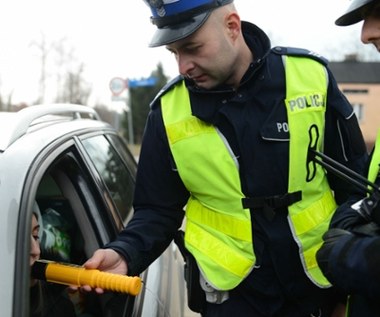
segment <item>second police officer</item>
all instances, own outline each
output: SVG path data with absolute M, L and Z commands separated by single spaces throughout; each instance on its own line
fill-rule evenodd
M 348 317 L 371 317 L 380 316 L 380 306 L 379 302 L 380 292 L 380 179 L 379 171 L 380 157 L 380 130 L 375 145 L 371 153 L 366 175 L 371 182 L 375 184 L 375 188 L 369 186 L 373 193 L 369 194 L 358 192 L 351 196 L 347 203 L 341 205 L 335 214 L 331 223 L 332 229 L 328 231 L 324 237 L 325 241 L 317 257 L 320 265 L 329 280 L 348 294 Z M 336 24 L 342 26 L 351 25 L 363 21 L 361 36 L 362 43 L 373 44 L 380 53 L 380 0 L 354 0 L 344 14 L 336 20 Z

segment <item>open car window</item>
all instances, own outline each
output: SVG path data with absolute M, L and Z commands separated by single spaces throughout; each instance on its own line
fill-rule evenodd
M 40 241 L 42 259 L 81 265 L 99 248 L 116 237 L 128 217 L 132 212 L 132 199 L 134 187 L 134 164 L 128 167 L 128 157 L 120 157 L 120 153 L 102 134 L 81 140 L 79 147 L 71 146 L 58 156 L 45 172 L 39 184 L 35 201 L 38 206 L 41 217 Z M 86 294 L 67 295 L 75 305 L 77 316 L 95 317 L 108 316 L 131 316 L 133 309 L 134 297 L 123 294 L 109 293 L 98 295 L 92 293 Z M 60 289 L 63 293 L 65 288 L 55 285 L 54 289 Z

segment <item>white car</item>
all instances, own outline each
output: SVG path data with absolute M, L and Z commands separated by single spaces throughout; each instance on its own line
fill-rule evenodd
M 43 236 L 41 240 L 42 258 L 81 265 L 97 249 L 113 239 L 128 221 L 133 213 L 132 198 L 135 183 L 136 163 L 124 141 L 110 125 L 100 120 L 96 112 L 91 107 L 67 104 L 54 104 L 28 107 L 18 112 L 0 112 L 0 253 L 2 258 L 0 268 L 0 297 L 1 317 L 18 317 L 29 316 L 30 267 L 29 262 L 32 207 L 37 205 L 40 211 Z M 99 296 L 93 292 L 84 295 L 90 298 L 91 306 L 97 309 L 84 308 L 81 314 L 92 317 L 109 316 L 168 316 L 177 317 L 190 315 L 187 304 L 185 283 L 183 277 L 183 259 L 175 244 L 171 244 L 162 256 L 158 259 L 142 274 L 143 288 L 138 296 L 109 292 Z

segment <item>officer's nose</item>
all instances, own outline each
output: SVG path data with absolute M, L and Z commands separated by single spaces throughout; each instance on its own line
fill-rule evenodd
M 181 75 L 186 76 L 191 76 L 191 73 L 194 68 L 194 64 L 191 59 L 190 56 L 187 56 L 183 54 L 177 56 L 177 61 L 179 72 Z
M 363 23 L 361 34 L 361 41 L 365 44 L 375 43 L 376 41 L 380 41 L 380 19 L 375 17 L 376 16 L 370 16 L 366 17 Z

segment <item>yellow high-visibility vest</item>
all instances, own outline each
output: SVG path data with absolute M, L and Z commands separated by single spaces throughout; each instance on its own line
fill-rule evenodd
M 201 272 L 208 283 L 218 290 L 229 290 L 234 288 L 251 272 L 256 260 L 253 245 L 253 236 L 249 209 L 242 208 L 242 199 L 246 197 L 242 192 L 237 162 L 225 139 L 215 127 L 192 116 L 189 95 L 183 80 L 161 97 L 163 119 L 171 150 L 180 176 L 190 195 L 186 208 L 186 221 L 185 240 L 186 248 L 194 255 Z M 306 273 L 315 284 L 324 287 L 331 286 L 319 269 L 314 255 L 322 243 L 322 234 L 326 231 L 333 212 L 336 206 L 323 169 L 316 165 L 312 181 L 307 181 L 306 169 L 307 151 L 310 143 L 309 129 L 317 131 L 320 135 L 316 143 L 316 149 L 320 151 L 323 143 L 324 119 L 326 105 L 327 83 L 325 68 L 317 62 L 309 59 L 286 57 L 285 63 L 286 71 L 287 96 L 286 101 L 290 133 L 289 192 L 302 190 L 303 199 L 289 207 L 289 221 L 294 237 L 300 248 L 300 256 Z
M 368 180 L 372 181 L 370 182 L 375 182 L 376 179 L 379 172 L 380 156 L 380 129 L 379 129 L 376 140 L 375 145 L 370 164 L 368 174 Z

